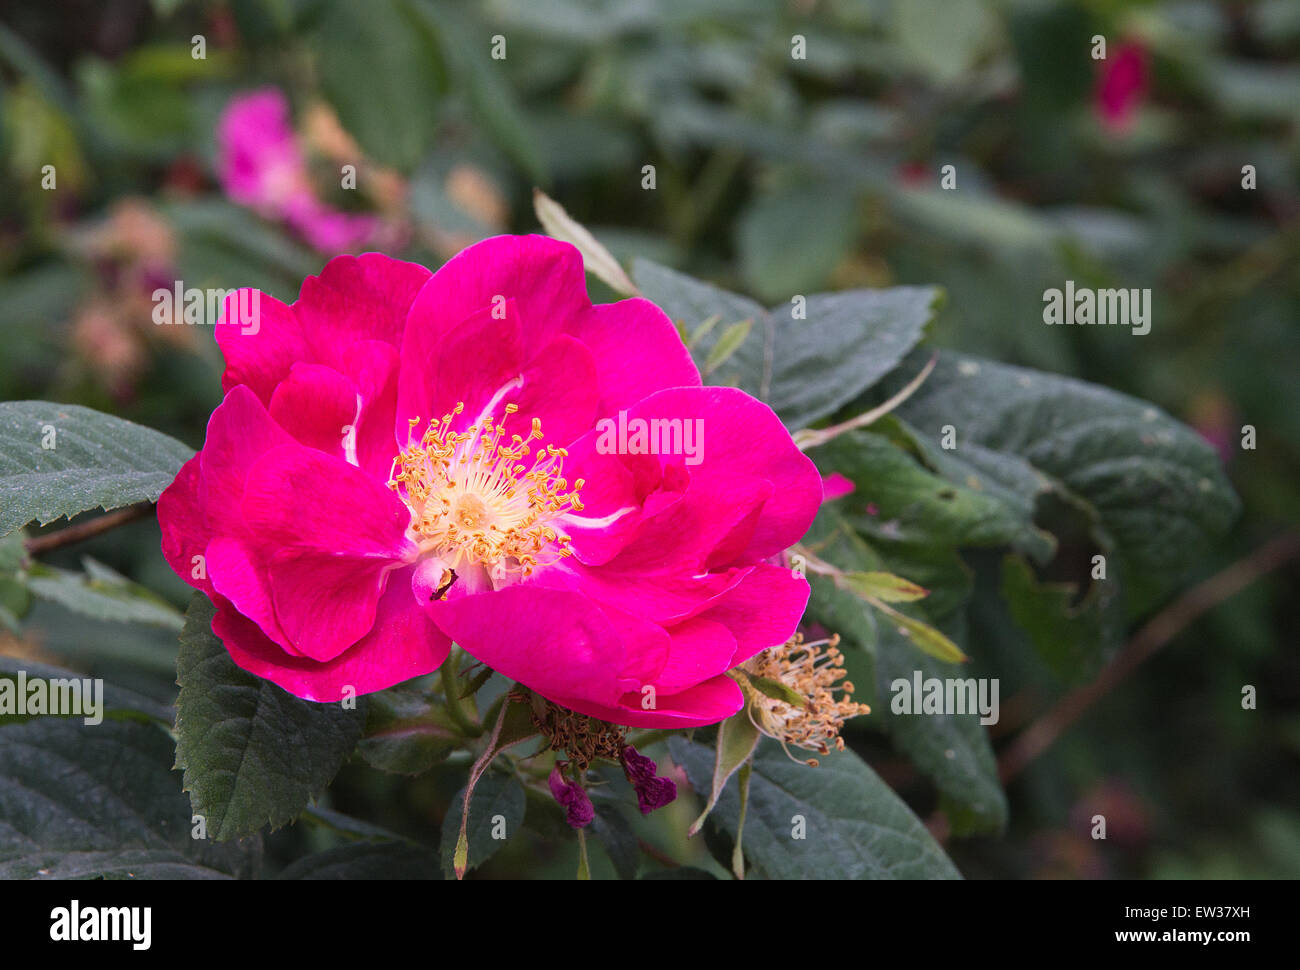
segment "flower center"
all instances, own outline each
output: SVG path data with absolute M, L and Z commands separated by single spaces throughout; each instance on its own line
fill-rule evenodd
M 569 537 L 554 530 L 553 520 L 571 511 L 582 511 L 579 492 L 585 482 L 579 478 L 571 488 L 562 473 L 566 450 L 549 445 L 533 448 L 533 442 L 542 439 L 540 420 L 534 417 L 528 436 L 506 435 L 505 420 L 487 416 L 464 431 L 451 431 L 452 422 L 465 408 L 462 402 L 450 413 L 430 422 L 419 441 L 402 449 L 394 460 L 390 485 L 403 499 L 411 511 L 411 525 L 422 554 L 436 554 L 451 571 L 465 564 L 530 574 L 537 566 L 571 554 Z M 504 408 L 507 417 L 519 409 L 509 403 Z M 412 430 L 420 424 L 420 418 L 412 418 Z

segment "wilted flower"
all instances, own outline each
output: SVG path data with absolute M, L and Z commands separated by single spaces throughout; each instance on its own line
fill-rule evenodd
M 635 791 L 641 813 L 647 814 L 674 801 L 677 795 L 676 783 L 670 778 L 657 776 L 657 764 L 651 759 L 637 752 L 633 746 L 629 745 L 624 748 L 621 757 L 625 775 Z
M 292 307 L 261 294 L 259 327 L 217 326 L 227 396 L 210 419 L 205 445 L 159 500 L 164 552 L 177 573 L 216 602 L 215 630 L 239 665 L 305 698 L 327 701 L 380 689 L 437 668 L 453 640 L 472 656 L 561 706 L 616 724 L 681 727 L 717 722 L 741 709 L 742 693 L 726 671 L 792 635 L 810 595 L 806 581 L 769 560 L 802 537 L 821 502 L 821 479 L 770 408 L 735 388 L 704 386 L 669 317 L 644 298 L 593 307 L 587 296 L 581 255 L 567 243 L 534 237 L 493 237 L 462 252 L 436 273 L 377 254 L 337 258 L 307 282 Z M 665 429 L 702 421 L 704 447 L 693 458 L 662 448 L 605 449 L 597 422 L 617 415 Z
M 832 748 L 844 750 L 844 742 L 840 734 L 846 719 L 870 713 L 870 706 L 851 701 L 854 685 L 845 679 L 844 658 L 838 648 L 839 636 L 805 644 L 801 634 L 796 634 L 791 640 L 779 647 L 763 651 L 741 666 L 744 673 L 783 685 L 804 700 L 802 707 L 756 691 L 752 693 L 749 712 L 754 724 L 764 734 L 781 742 L 825 755 Z M 808 764 L 817 765 L 816 759 L 808 759 Z
M 583 787 L 577 783 L 568 781 L 564 776 L 563 771 L 567 764 L 563 762 L 557 762 L 550 775 L 548 781 L 553 797 L 566 811 L 566 821 L 569 826 L 576 829 L 584 828 L 594 820 L 595 812 L 589 797 Z

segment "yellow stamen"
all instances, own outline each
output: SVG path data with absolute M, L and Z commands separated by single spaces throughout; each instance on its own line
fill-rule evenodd
M 542 440 L 541 421 L 534 417 L 528 436 L 512 435 L 506 440 L 505 417 L 498 421 L 489 416 L 462 432 L 451 431 L 452 423 L 465 410 L 462 402 L 439 420 L 431 420 L 419 441 L 402 449 L 394 460 L 390 486 L 403 498 L 413 514 L 411 527 L 418 536 L 421 553 L 436 553 L 451 570 L 465 562 L 479 566 L 519 568 L 526 576 L 538 566 L 571 554 L 569 537 L 557 532 L 550 523 L 559 516 L 583 509 L 578 493 L 585 483 L 579 478 L 571 489 L 562 474 L 565 449 L 539 445 L 534 456 L 531 442 Z M 519 410 L 516 404 L 505 405 L 506 416 Z M 412 418 L 412 430 L 420 424 L 419 418 Z

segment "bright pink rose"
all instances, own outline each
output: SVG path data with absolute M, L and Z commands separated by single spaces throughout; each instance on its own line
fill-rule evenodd
M 175 570 L 219 606 L 213 628 L 240 666 L 304 698 L 336 702 L 346 686 L 364 694 L 434 670 L 454 642 L 495 670 L 568 708 L 620 724 L 679 727 L 713 723 L 740 710 L 742 694 L 725 671 L 792 636 L 810 595 L 807 583 L 771 560 L 804 535 L 822 499 L 821 478 L 768 407 L 737 389 L 704 386 L 669 317 L 644 298 L 593 307 L 587 295 L 581 255 L 570 245 L 539 236 L 501 236 L 465 249 L 436 273 L 377 254 L 336 258 L 305 284 L 292 307 L 261 294 L 259 327 L 218 325 L 226 395 L 209 422 L 205 444 L 158 501 L 164 553 Z
M 279 90 L 270 88 L 231 99 L 218 123 L 218 178 L 231 200 L 254 209 L 266 217 L 285 222 L 314 247 L 324 252 L 339 252 L 359 246 L 372 237 L 380 224 L 373 216 L 348 214 L 320 202 L 310 181 L 308 170 L 289 120 L 289 103 Z

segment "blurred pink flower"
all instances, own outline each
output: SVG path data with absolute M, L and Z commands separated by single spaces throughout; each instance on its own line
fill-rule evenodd
M 1105 60 L 1100 62 L 1101 69 L 1094 95 L 1094 106 L 1104 126 L 1115 131 L 1126 129 L 1133 124 L 1139 107 L 1148 91 L 1148 55 L 1145 47 L 1139 42 L 1125 42 Z
M 289 121 L 289 105 L 283 93 L 273 87 L 236 97 L 228 104 L 218 124 L 218 176 L 227 195 L 236 202 L 254 209 L 265 217 L 284 222 L 316 249 L 328 254 L 357 248 L 372 238 L 380 224 L 374 216 L 349 214 L 328 206 L 317 198 L 297 139 Z

